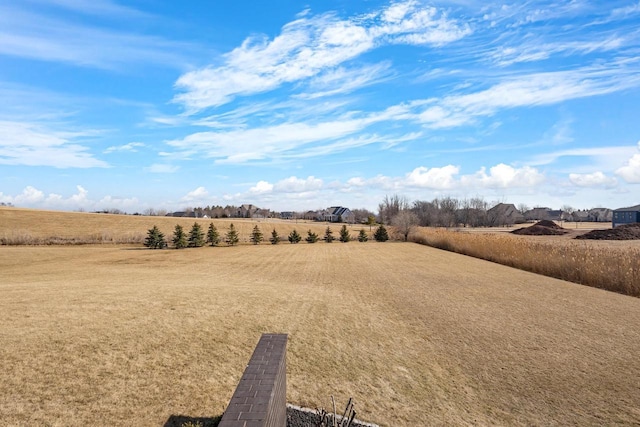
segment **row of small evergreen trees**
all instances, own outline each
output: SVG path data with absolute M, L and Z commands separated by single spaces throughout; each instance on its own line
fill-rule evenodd
M 181 225 L 176 225 L 171 241 L 174 248 L 179 249 L 191 247 L 201 247 L 207 245 L 216 246 L 221 243 L 222 237 L 213 223 L 210 224 L 206 234 L 200 225 L 196 221 L 187 234 Z M 165 236 L 155 225 L 148 232 L 144 245 L 151 249 L 162 249 L 168 246 Z M 233 246 L 239 243 L 239 235 L 233 224 L 230 224 L 230 228 L 224 236 L 224 241 L 228 246 Z M 389 240 L 388 232 L 384 226 L 380 225 L 374 233 L 374 239 L 380 243 Z M 264 239 L 263 234 L 257 224 L 251 233 L 250 240 L 254 245 L 260 244 Z M 338 240 L 345 243 L 353 240 L 346 226 L 344 224 L 340 230 Z M 287 237 L 290 243 L 297 244 L 302 240 L 302 236 L 294 229 Z M 309 243 L 315 243 L 320 240 L 318 234 L 308 230 L 305 241 Z M 331 228 L 327 226 L 323 240 L 329 244 L 335 240 Z M 270 244 L 277 244 L 282 240 L 274 227 L 269 240 Z M 362 228 L 356 238 L 360 242 L 368 242 L 368 235 Z

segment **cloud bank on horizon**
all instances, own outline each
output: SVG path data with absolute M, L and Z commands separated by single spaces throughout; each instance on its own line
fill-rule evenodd
M 185 207 L 250 203 L 275 210 L 302 210 L 337 205 L 374 209 L 385 194 L 399 193 L 417 201 L 441 196 L 474 197 L 532 205 L 616 208 L 640 203 L 640 123 L 635 116 L 640 95 L 640 1 L 616 0 L 604 3 L 593 0 L 463 1 L 314 1 L 303 7 L 286 2 L 241 1 L 229 6 L 202 1 L 150 6 L 147 2 L 104 0 L 29 0 L 0 7 L 0 121 L 0 202 L 29 207 L 76 210 L 118 209 L 136 213 L 148 208 L 180 209 Z

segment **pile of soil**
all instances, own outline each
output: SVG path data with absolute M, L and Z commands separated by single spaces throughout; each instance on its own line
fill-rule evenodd
M 608 240 L 640 240 L 640 223 L 629 224 L 621 225 L 612 229 L 593 230 L 582 235 L 576 237 L 576 239 Z
M 567 233 L 568 231 L 554 222 L 546 220 L 542 220 L 529 227 L 517 229 L 510 233 L 521 235 L 562 235 Z

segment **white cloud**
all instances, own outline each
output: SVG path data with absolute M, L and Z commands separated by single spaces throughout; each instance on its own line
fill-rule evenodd
M 139 208 L 139 200 L 136 198 L 121 198 L 108 195 L 103 197 L 97 202 L 89 197 L 89 191 L 80 185 L 76 185 L 77 192 L 67 197 L 54 193 L 50 193 L 47 195 L 42 191 L 32 186 L 27 186 L 21 193 L 14 196 L 6 195 L 0 192 L 0 202 L 9 203 L 19 207 L 24 207 L 46 209 L 83 210 L 97 210 L 115 208 L 125 211 L 130 211 Z
M 187 202 L 200 201 L 210 196 L 209 195 L 209 194 L 205 187 L 200 186 L 194 190 L 186 194 L 181 200 Z
M 104 150 L 103 153 L 108 154 L 108 153 L 119 152 L 138 152 L 137 148 L 144 147 L 145 145 L 144 143 L 136 142 L 133 142 L 119 146 L 111 146 Z
M 125 212 L 130 212 L 139 211 L 140 207 L 140 203 L 139 199 L 135 197 L 129 198 L 123 198 L 107 195 L 102 198 L 95 204 L 97 208 L 96 210 L 107 209 L 118 209 Z
M 292 176 L 277 182 L 274 186 L 274 192 L 291 193 L 302 193 L 321 190 L 323 186 L 323 180 L 310 176 L 305 179 L 294 177 L 296 176 Z
M 406 180 L 409 185 L 425 188 L 444 190 L 453 188 L 457 183 L 455 177 L 459 172 L 459 167 L 451 165 L 448 165 L 441 168 L 436 167 L 432 168 L 422 167 L 418 167 L 408 174 Z
M 503 188 L 532 187 L 536 186 L 544 182 L 545 178 L 543 174 L 536 169 L 529 166 L 525 166 L 521 168 L 516 168 L 501 163 L 490 168 L 487 175 L 486 168 L 482 167 L 479 171 L 472 175 L 468 175 L 461 177 L 461 184 L 464 186 L 470 186 L 478 188 Z
M 457 40 L 469 34 L 470 30 L 431 7 L 423 7 L 415 0 L 394 3 L 388 7 L 364 16 L 343 20 L 332 14 L 313 16 L 307 15 L 285 25 L 279 35 L 272 39 L 264 37 L 252 37 L 245 40 L 241 46 L 223 56 L 223 63 L 186 73 L 177 80 L 176 87 L 183 92 L 175 96 L 174 101 L 184 104 L 188 110 L 195 111 L 227 103 L 237 96 L 260 93 L 274 89 L 283 84 L 307 79 L 332 69 L 377 47 L 391 44 L 430 45 L 437 46 Z M 345 90 L 352 90 L 354 86 L 345 85 Z M 366 83 L 371 78 L 365 78 L 362 83 Z
M 615 173 L 626 181 L 626 182 L 635 184 L 640 182 L 640 154 L 634 154 L 626 163 L 625 165 L 617 169 Z M 640 150 L 640 142 L 638 142 L 638 147 Z
M 107 163 L 94 157 L 86 147 L 74 142 L 82 138 L 92 137 L 96 135 L 97 131 L 61 131 L 48 125 L 33 123 L 9 121 L 0 121 L 0 164 L 35 166 L 50 166 L 58 168 L 79 168 L 108 167 Z
M 581 187 L 598 187 L 611 188 L 617 186 L 617 179 L 615 178 L 606 176 L 602 171 L 598 171 L 593 173 L 587 174 L 581 174 L 573 173 L 569 174 L 569 180 L 575 185 Z
M 17 206 L 32 206 L 45 200 L 45 196 L 43 192 L 31 186 L 27 186 L 22 193 L 15 196 L 14 197 L 0 193 L 0 200 L 5 203 L 11 203 Z
M 274 185 L 266 181 L 259 181 L 256 185 L 250 188 L 249 192 L 251 193 L 258 194 L 263 194 L 270 193 L 274 190 Z

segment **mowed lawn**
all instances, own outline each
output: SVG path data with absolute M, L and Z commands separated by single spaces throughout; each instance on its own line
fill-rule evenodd
M 162 425 L 173 415 L 212 417 L 222 414 L 262 332 L 288 332 L 288 401 L 297 405 L 329 407 L 332 394 L 341 408 L 353 396 L 359 418 L 385 425 L 607 425 L 640 423 L 640 299 L 557 280 L 411 243 L 303 244 L 287 244 L 155 251 L 121 246 L 0 247 L 0 419 L 3 425 Z

